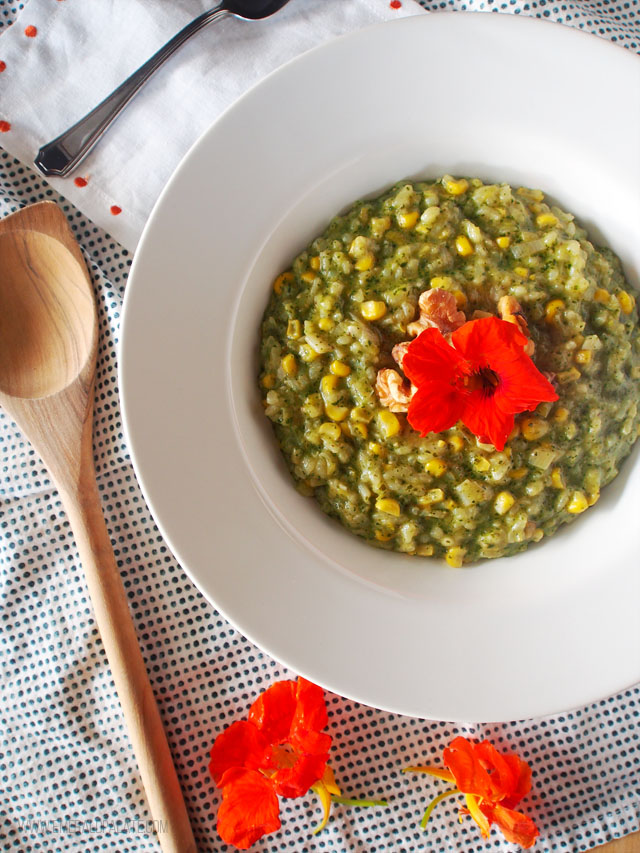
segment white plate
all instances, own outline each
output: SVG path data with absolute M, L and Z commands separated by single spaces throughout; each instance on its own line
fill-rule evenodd
M 640 63 L 634 55 L 595 37 L 546 22 L 511 15 L 453 13 L 410 18 L 360 31 L 312 51 L 277 71 L 238 101 L 197 143 L 175 173 L 152 214 L 136 254 L 126 293 L 121 346 L 121 391 L 129 447 L 146 498 L 165 539 L 196 586 L 242 633 L 279 661 L 326 688 L 369 705 L 418 717 L 478 721 L 517 719 L 569 709 L 617 691 L 640 680 L 639 464 L 637 451 L 598 505 L 556 536 L 521 555 L 454 571 L 434 562 L 381 552 L 354 538 L 294 491 L 261 408 L 255 380 L 259 323 L 273 279 L 335 213 L 360 196 L 375 193 L 405 177 L 466 174 L 543 188 L 617 251 L 635 285 L 640 264 L 640 136 Z

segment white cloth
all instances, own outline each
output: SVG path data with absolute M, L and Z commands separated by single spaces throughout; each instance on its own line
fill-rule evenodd
M 54 182 L 61 196 L 10 155 L 0 150 L 0 217 L 48 195 L 65 211 L 92 269 L 100 313 L 101 339 L 94 423 L 95 460 L 105 516 L 201 853 L 227 850 L 216 833 L 215 815 L 220 799 L 207 768 L 208 752 L 218 732 L 246 715 L 250 702 L 276 679 L 296 677 L 243 638 L 202 597 L 167 550 L 139 491 L 127 452 L 118 405 L 116 347 L 130 255 L 105 234 L 100 224 L 132 249 L 150 207 L 178 160 L 213 118 L 254 81 L 297 52 L 360 25 L 418 9 L 408 0 L 396 11 L 387 0 L 294 0 L 274 21 L 253 25 L 228 20 L 197 36 L 138 97 L 76 175 L 89 179 L 84 189 L 69 179 Z M 0 851 L 160 853 L 104 654 L 95 626 L 75 546 L 62 506 L 39 460 L 7 416 L 0 411 Z M 257 843 L 255 853 L 398 853 L 404 851 L 511 853 L 516 849 L 496 829 L 486 842 L 469 817 L 458 821 L 457 797 L 440 803 L 424 833 L 417 825 L 428 801 L 443 789 L 442 782 L 399 772 L 408 764 L 441 763 L 442 749 L 457 735 L 490 740 L 501 750 L 516 752 L 533 767 L 533 789 L 521 805 L 540 828 L 537 853 L 579 853 L 638 829 L 640 816 L 640 684 L 613 696 L 555 717 L 498 724 L 428 722 L 378 711 L 327 692 L 332 765 L 346 796 L 389 798 L 389 809 L 335 808 L 328 825 L 317 837 L 310 834 L 321 812 L 313 796 L 281 802 L 282 830 Z M 30 165 L 38 147 L 94 105 L 189 18 L 205 7 L 199 0 L 0 0 L 0 145 Z M 633 51 L 640 51 L 640 0 L 582 0 L 422 0 L 430 11 L 488 11 L 541 16 L 614 40 Z M 474 660 L 471 648 L 469 666 L 491 666 L 491 662 Z M 123 208 L 119 217 L 108 213 L 113 203 Z M 152 17 L 150 9 L 163 9 L 161 22 Z M 159 128 L 146 138 L 140 126 Z M 215 49 L 223 42 L 227 62 Z
M 205 129 L 245 91 L 283 63 L 326 40 L 385 19 L 425 12 L 414 0 L 403 0 L 398 8 L 387 0 L 293 0 L 269 20 L 245 21 L 228 16 L 201 31 L 172 56 L 137 95 L 82 164 L 69 177 L 49 179 L 51 185 L 129 250 L 134 249 L 155 201 L 178 163 Z M 211 0 L 173 0 L 169 4 L 150 0 L 64 0 L 29 4 L 18 25 L 10 28 L 1 38 L 1 59 L 6 65 L 0 76 L 0 119 L 11 126 L 0 135 L 0 145 L 22 162 L 32 165 L 38 149 L 85 115 L 191 19 L 216 3 Z M 75 178 L 85 179 L 86 185 L 77 187 Z

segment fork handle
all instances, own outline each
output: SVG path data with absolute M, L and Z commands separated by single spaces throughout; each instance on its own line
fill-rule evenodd
M 46 176 L 65 177 L 83 160 L 108 128 L 144 84 L 176 50 L 194 34 L 212 22 L 228 14 L 223 2 L 217 6 L 203 13 L 190 22 L 98 105 L 75 124 L 60 135 L 40 148 L 34 162 L 39 171 Z

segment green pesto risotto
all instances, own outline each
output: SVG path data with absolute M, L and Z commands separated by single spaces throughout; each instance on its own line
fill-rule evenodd
M 375 200 L 360 201 L 339 217 L 276 280 L 262 323 L 259 379 L 266 413 L 299 491 L 314 497 L 325 512 L 377 547 L 415 555 L 443 557 L 453 567 L 479 559 L 511 555 L 550 535 L 597 502 L 602 488 L 614 478 L 640 432 L 640 336 L 635 299 L 611 250 L 594 247 L 574 218 L 546 200 L 541 191 L 444 176 L 441 180 L 398 184 Z M 398 352 L 426 327 L 436 327 L 445 336 L 466 321 L 491 316 L 517 323 L 526 334 L 531 360 L 552 385 L 559 399 L 516 415 L 514 427 L 500 452 L 458 422 L 454 427 L 422 437 L 407 423 L 406 384 Z

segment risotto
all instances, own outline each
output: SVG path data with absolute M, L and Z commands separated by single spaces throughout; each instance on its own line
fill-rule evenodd
M 640 337 L 635 299 L 613 252 L 594 246 L 572 216 L 546 200 L 541 191 L 448 176 L 436 181 L 398 184 L 375 200 L 360 201 L 334 220 L 274 283 L 261 330 L 259 381 L 266 413 L 298 489 L 354 533 L 378 547 L 414 555 L 443 557 L 454 568 L 473 560 L 511 555 L 550 535 L 596 503 L 602 490 L 615 476 L 640 432 Z M 428 328 L 435 328 L 449 343 L 463 324 L 491 316 L 517 325 L 531 360 L 554 394 L 517 415 L 503 446 L 471 431 L 460 419 L 447 429 L 422 435 L 410 425 L 413 388 L 402 371 L 402 354 Z

